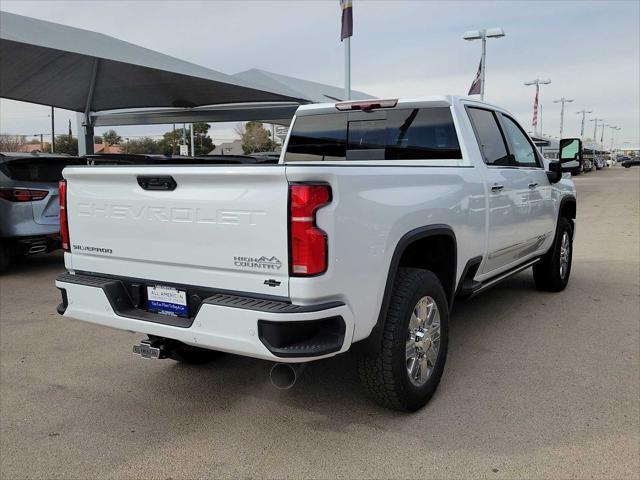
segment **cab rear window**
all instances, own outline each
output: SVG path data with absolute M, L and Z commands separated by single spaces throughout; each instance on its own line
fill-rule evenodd
M 356 113 L 342 112 L 297 117 L 293 127 L 284 162 L 305 161 L 384 160 L 427 160 L 458 159 L 462 158 L 458 139 L 450 110 L 446 107 L 434 107 L 430 108 L 396 109 L 387 111 L 361 112 Z

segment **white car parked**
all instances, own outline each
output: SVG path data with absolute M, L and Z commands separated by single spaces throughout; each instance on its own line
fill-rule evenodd
M 455 299 L 468 298 L 531 266 L 537 288 L 549 291 L 562 291 L 569 281 L 576 212 L 575 189 L 569 175 L 562 175 L 560 163 L 546 161 L 513 116 L 501 108 L 466 98 L 442 96 L 403 100 L 376 100 L 304 106 L 297 111 L 280 159 L 272 163 L 220 164 L 216 158 L 203 165 L 115 165 L 66 168 L 61 190 L 65 263 L 68 271 L 55 281 L 64 298 L 57 311 L 67 317 L 149 335 L 134 351 L 144 356 L 195 362 L 205 361 L 216 350 L 279 362 L 272 372 L 275 382 L 287 387 L 294 382 L 298 363 L 330 357 L 357 346 L 363 383 L 373 398 L 385 406 L 406 411 L 418 410 L 433 395 L 444 369 L 448 343 L 449 315 Z

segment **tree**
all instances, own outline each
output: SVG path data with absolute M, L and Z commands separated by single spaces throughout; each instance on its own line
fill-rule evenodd
M 163 139 L 159 142 L 162 152 L 166 155 L 176 155 L 179 153 L 179 149 L 178 145 L 182 143 L 182 129 L 177 129 L 166 132 L 163 136 Z
M 143 137 L 141 138 L 128 140 L 124 145 L 124 152 L 128 154 L 159 154 L 163 153 L 164 149 L 161 141 L 157 141 L 152 138 L 148 137 Z
M 245 155 L 253 153 L 271 151 L 276 148 L 276 144 L 271 138 L 270 132 L 265 128 L 261 122 L 254 121 L 250 121 L 245 124 L 244 128 L 241 127 L 235 131 L 239 134 L 242 144 L 242 148 Z
M 208 153 L 215 148 L 212 139 L 208 136 L 209 124 L 204 122 L 193 123 L 194 133 L 195 155 L 203 155 Z M 183 129 L 179 128 L 167 132 L 163 135 L 163 139 L 159 142 L 162 152 L 167 155 L 175 155 L 179 154 L 179 145 L 183 144 Z M 185 128 L 184 137 L 186 144 L 189 148 L 189 152 L 191 152 L 191 134 L 190 128 Z
M 69 135 L 57 135 L 55 140 L 54 149 L 54 153 L 66 154 L 71 155 L 78 156 L 78 139 L 73 137 Z
M 17 152 L 21 150 L 25 144 L 26 139 L 24 135 L 18 135 L 0 134 L 0 152 Z
M 211 138 L 208 134 L 210 127 L 209 123 L 202 122 L 198 122 L 193 124 L 195 151 L 195 155 L 205 155 L 212 151 L 215 147 Z
M 102 136 L 105 141 L 110 145 L 118 145 L 122 140 L 122 136 L 118 135 L 116 131 L 112 129 L 111 129 L 106 132 Z

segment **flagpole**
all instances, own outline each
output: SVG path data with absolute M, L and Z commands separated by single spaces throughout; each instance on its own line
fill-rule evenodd
M 538 128 L 540 125 L 540 132 L 541 130 L 541 115 L 539 97 L 539 82 L 536 82 L 536 105 L 537 115 L 535 128 L 534 132 L 537 136 L 539 128 Z
M 347 37 L 344 41 L 345 49 L 345 100 L 351 100 L 351 62 L 350 45 L 351 37 Z
M 485 81 L 485 69 L 486 47 L 486 34 L 485 30 L 482 30 L 482 42 L 481 73 L 481 91 L 480 93 L 481 97 L 481 101 L 484 101 Z

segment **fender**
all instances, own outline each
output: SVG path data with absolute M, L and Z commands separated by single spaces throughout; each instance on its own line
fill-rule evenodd
M 389 306 L 391 294 L 399 266 L 400 261 L 407 247 L 414 242 L 429 237 L 440 236 L 444 235 L 448 236 L 453 240 L 454 252 L 454 271 L 453 280 L 451 285 L 443 285 L 450 303 L 449 310 L 451 310 L 455 294 L 457 270 L 457 240 L 454 231 L 449 225 L 441 224 L 420 227 L 410 231 L 401 237 L 396 246 L 391 260 L 387 277 L 382 303 L 377 321 L 370 334 L 367 338 L 362 340 L 363 347 L 370 351 L 375 351 L 378 347 L 382 339 L 383 328 Z
M 575 196 L 571 194 L 567 194 L 561 198 L 558 208 L 556 223 L 556 228 L 554 232 L 554 239 L 555 237 L 555 231 L 557 231 L 557 227 L 559 220 L 561 216 L 561 213 L 565 205 L 570 202 L 574 204 L 577 211 L 577 201 Z M 574 230 L 574 236 L 575 234 L 575 228 Z M 575 221 L 575 215 L 573 218 L 574 218 Z

